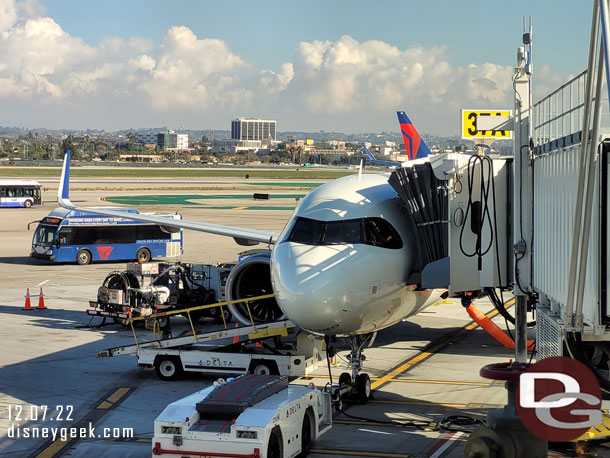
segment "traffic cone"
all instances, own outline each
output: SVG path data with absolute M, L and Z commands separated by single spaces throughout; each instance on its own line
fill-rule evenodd
M 43 289 L 41 285 L 40 289 L 39 300 L 37 309 L 40 310 L 48 309 L 45 306 L 44 300 Z
M 27 288 L 25 299 L 25 305 L 23 309 L 24 310 L 32 310 L 30 296 L 29 288 Z
M 234 345 L 236 343 L 239 343 L 239 336 L 234 336 L 233 341 Z M 236 323 L 235 327 L 237 328 L 239 327 L 239 323 L 236 322 Z

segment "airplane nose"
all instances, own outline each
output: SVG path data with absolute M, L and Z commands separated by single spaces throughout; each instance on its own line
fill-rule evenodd
M 359 295 L 354 294 L 359 281 L 368 283 L 366 279 L 354 278 L 363 268 L 355 269 L 354 257 L 357 252 L 353 245 L 337 245 L 315 246 L 289 242 L 283 242 L 274 248 L 271 260 L 271 275 L 277 302 L 284 313 L 297 325 L 311 332 L 324 333 L 341 333 L 359 329 L 362 321 L 358 313 L 347 313 L 360 307 L 359 300 L 354 299 Z

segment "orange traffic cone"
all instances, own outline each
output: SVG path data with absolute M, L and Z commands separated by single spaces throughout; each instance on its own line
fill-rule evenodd
M 29 288 L 27 288 L 25 299 L 25 305 L 23 309 L 24 310 L 32 310 L 30 296 Z
M 234 336 L 233 341 L 234 345 L 236 343 L 239 343 L 239 336 Z M 235 327 L 237 328 L 239 327 L 239 323 L 236 322 L 236 323 Z
M 261 342 L 256 342 L 255 347 L 260 348 L 262 348 L 263 347 Z
M 40 310 L 47 309 L 45 306 L 44 300 L 43 289 L 41 285 L 40 289 L 39 300 L 37 309 Z

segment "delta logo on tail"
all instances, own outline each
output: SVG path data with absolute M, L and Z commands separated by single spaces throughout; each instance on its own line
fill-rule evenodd
M 421 137 L 419 133 L 404 111 L 397 111 L 398 119 L 408 160 L 412 160 L 418 158 L 428 157 L 431 153 L 429 149 Z

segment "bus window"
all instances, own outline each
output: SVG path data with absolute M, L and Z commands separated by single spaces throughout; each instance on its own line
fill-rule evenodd
M 54 239 L 56 230 L 57 230 L 57 226 L 39 225 L 34 235 L 33 239 L 33 243 L 37 245 L 49 246 L 53 244 Z
M 73 236 L 73 232 L 71 227 L 64 227 L 60 229 L 58 236 L 58 240 L 61 246 L 62 245 L 73 245 L 74 243 Z

